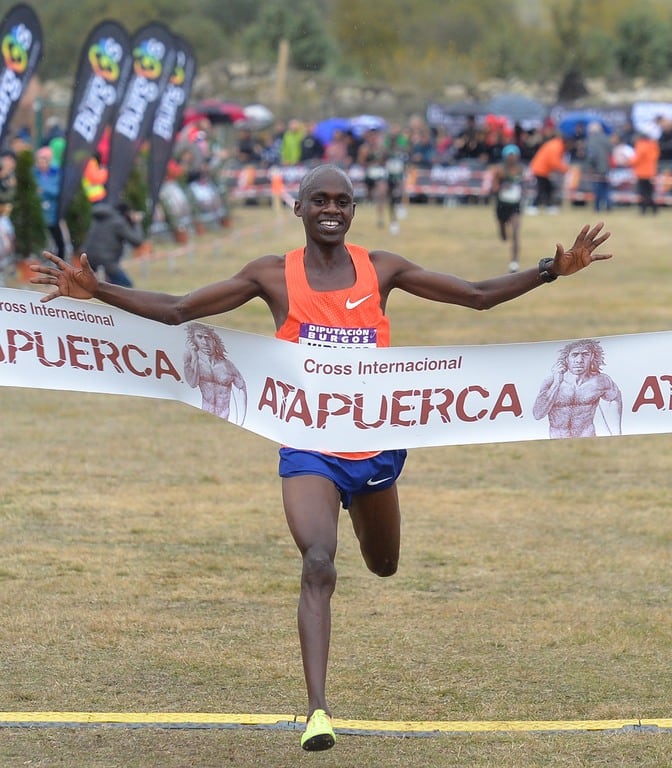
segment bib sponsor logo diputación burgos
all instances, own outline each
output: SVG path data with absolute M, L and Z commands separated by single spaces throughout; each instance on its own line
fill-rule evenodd
M 327 347 L 352 348 L 375 348 L 377 344 L 377 328 L 352 328 L 332 327 L 311 323 L 301 323 L 299 331 L 299 344 Z

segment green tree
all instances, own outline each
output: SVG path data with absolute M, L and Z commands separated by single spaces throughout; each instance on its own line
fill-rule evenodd
M 147 159 L 146 154 L 141 154 L 135 161 L 124 190 L 123 197 L 131 210 L 143 213 L 143 226 L 146 233 L 152 223 L 147 219 L 148 213 L 147 208 L 148 196 L 147 173 Z
M 200 65 L 204 63 L 221 57 L 224 51 L 231 52 L 230 38 L 226 37 L 219 26 L 206 17 L 188 13 L 184 13 L 176 18 L 170 28 L 191 43 Z
M 34 162 L 33 151 L 25 150 L 18 153 L 16 169 L 16 192 L 11 217 L 15 232 L 16 251 L 19 258 L 26 258 L 40 254 L 47 244 L 46 230 L 41 202 L 33 172 Z
M 613 36 L 598 28 L 592 28 L 586 33 L 585 40 L 584 65 L 586 74 L 592 76 L 611 76 L 616 73 L 617 65 L 614 49 L 614 43 Z
M 291 62 L 296 68 L 306 70 L 321 70 L 326 66 L 334 52 L 333 44 L 326 31 L 323 18 L 312 0 L 295 0 L 291 7 L 283 0 L 269 0 L 262 8 L 255 22 L 248 27 L 243 40 L 245 49 L 251 56 L 268 61 L 274 61 L 277 54 L 278 45 L 283 38 L 290 42 Z
M 214 21 L 230 36 L 240 32 L 255 20 L 262 5 L 261 0 L 225 0 L 205 0 L 205 16 Z
M 510 67 L 509 51 L 513 51 L 519 26 L 513 0 L 482 0 L 477 3 L 466 0 L 415 0 L 387 0 L 377 3 L 363 3 L 359 0 L 335 0 L 332 16 L 333 33 L 343 54 L 358 64 L 362 75 L 396 82 L 417 83 L 420 78 L 423 83 L 457 76 L 469 69 L 477 75 L 491 75 L 494 69 Z M 496 63 L 481 54 L 498 54 Z
M 386 3 L 382 14 L 380 3 L 363 3 L 359 0 L 335 0 L 332 13 L 332 28 L 342 55 L 358 68 L 364 76 L 376 78 L 390 74 L 390 61 L 400 49 L 402 43 L 401 32 L 404 26 L 404 3 L 400 0 L 394 0 Z M 409 19 L 407 14 L 406 23 Z
M 620 21 L 617 28 L 616 50 L 615 54 L 617 62 L 623 73 L 629 76 L 643 76 L 653 79 L 662 79 L 668 75 L 672 65 L 672 25 L 663 23 L 651 15 L 649 8 L 645 5 L 631 9 Z
M 552 22 L 557 44 L 558 65 L 563 73 L 574 72 L 582 76 L 584 68 L 584 32 L 585 28 L 584 5 L 583 0 L 572 0 L 569 4 L 557 1 L 551 6 Z
M 70 237 L 71 244 L 75 254 L 80 253 L 91 224 L 92 212 L 92 206 L 83 189 L 80 185 L 66 211 L 64 216 Z
M 170 0 L 120 0 L 112 6 L 99 0 L 78 0 L 75 12 L 72 0 L 28 0 L 39 16 L 45 33 L 44 55 L 38 73 L 44 78 L 72 77 L 85 35 L 98 22 L 107 17 L 119 19 L 131 34 L 148 20 L 161 20 L 192 43 L 201 67 L 216 58 L 238 56 L 244 52 L 271 62 L 275 60 L 279 38 L 285 37 L 290 40 L 293 64 L 303 69 L 323 69 L 396 84 L 428 85 L 448 80 L 517 75 L 536 80 L 566 74 L 569 70 L 594 75 L 620 72 L 662 78 L 671 72 L 670 0 L 500 0 L 293 0 L 191 0 L 187 4 Z M 16 4 L 16 0 L 0 0 L 0 16 Z

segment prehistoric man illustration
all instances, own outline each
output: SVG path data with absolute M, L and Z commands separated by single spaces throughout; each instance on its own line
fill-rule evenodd
M 571 342 L 563 347 L 553 368 L 553 373 L 543 381 L 533 407 L 533 414 L 536 420 L 549 416 L 549 437 L 554 438 L 587 437 L 596 435 L 596 421 L 601 432 L 613 435 L 621 434 L 622 400 L 620 389 L 610 377 L 602 372 L 604 361 L 604 352 L 599 342 L 590 338 Z
M 245 381 L 236 367 L 227 356 L 227 352 L 221 339 L 214 329 L 199 323 L 192 323 L 187 326 L 187 347 L 184 357 L 185 378 L 191 387 L 199 387 L 202 395 L 202 409 L 241 426 L 245 419 L 247 403 L 247 393 Z

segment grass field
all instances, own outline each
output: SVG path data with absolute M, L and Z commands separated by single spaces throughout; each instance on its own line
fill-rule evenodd
M 277 446 L 188 407 L 169 402 L 47 391 L 4 389 L 2 456 L 5 480 L 0 495 L 0 711 L 61 711 L 305 713 L 305 702 L 295 619 L 300 561 L 285 527 L 276 472 Z M 336 717 L 371 720 L 544 720 L 670 718 L 672 682 L 671 549 L 669 437 L 655 436 L 413 450 L 399 488 L 404 512 L 401 564 L 394 579 L 377 580 L 362 565 L 346 515 L 342 517 L 329 691 Z M 407 739 L 342 735 L 329 754 L 302 754 L 296 732 L 133 730 L 106 727 L 85 729 L 0 729 L 0 767 L 139 768 L 290 766 L 482 767 L 670 766 L 672 737 L 665 733 L 490 734 Z M 609 215 L 614 259 L 486 313 L 424 303 L 410 296 L 393 295 L 389 307 L 396 345 L 468 344 L 573 338 L 670 329 L 670 212 L 649 219 L 625 209 Z M 508 251 L 496 238 L 491 208 L 412 207 L 397 238 L 376 227 L 372 209 L 361 206 L 353 228 L 352 241 L 398 251 L 431 267 L 478 279 L 506 270 Z M 283 251 L 303 241 L 300 222 L 289 216 L 277 223 L 268 209 L 237 209 L 235 230 L 201 238 L 190 257 L 129 265 L 138 286 L 179 292 L 229 274 L 257 254 Z M 531 267 L 595 216 L 589 210 L 567 209 L 557 216 L 524 219 L 522 263 Z M 231 327 L 270 334 L 272 325 L 261 302 L 215 321 Z

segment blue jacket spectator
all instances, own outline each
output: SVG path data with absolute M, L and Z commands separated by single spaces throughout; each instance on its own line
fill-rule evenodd
M 60 170 L 52 164 L 53 154 L 51 147 L 45 146 L 36 151 L 35 164 L 33 171 L 41 201 L 45 225 L 53 239 L 56 255 L 63 259 L 65 258 L 65 242 L 58 218 L 58 203 L 60 184 Z

